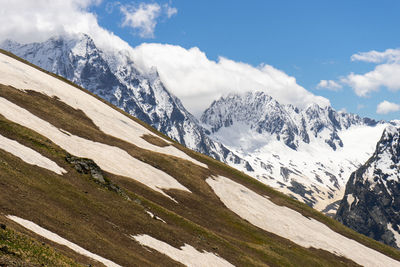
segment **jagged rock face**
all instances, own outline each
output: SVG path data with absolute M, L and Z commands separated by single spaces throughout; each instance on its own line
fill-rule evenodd
M 328 206 L 332 208 L 337 207 L 329 204 L 342 198 L 343 189 L 348 178 L 353 171 L 372 155 L 376 142 L 381 134 L 383 129 L 378 122 L 352 114 L 336 111 L 330 107 L 323 108 L 314 103 L 303 110 L 290 105 L 282 105 L 263 92 L 247 92 L 242 94 L 231 94 L 213 102 L 209 108 L 202 114 L 201 121 L 204 127 L 209 130 L 211 138 L 226 145 L 232 151 L 249 162 L 254 170 L 254 177 L 318 209 L 323 210 Z M 352 142 L 359 141 L 358 135 L 362 133 L 366 136 L 371 136 L 373 141 L 362 139 L 366 146 L 355 148 Z M 372 130 L 372 134 L 363 132 Z
M 142 73 L 136 68 L 129 51 L 104 51 L 98 48 L 90 37 L 85 34 L 55 37 L 43 43 L 20 44 L 12 41 L 5 41 L 0 47 L 17 55 L 49 71 L 64 77 L 83 87 L 145 122 L 182 144 L 192 149 L 234 166 L 241 166 L 249 171 L 253 170 L 249 164 L 230 151 L 223 145 L 212 140 L 207 136 L 195 117 L 186 110 L 180 101 L 165 88 L 155 68 L 151 69 L 148 73 Z
M 396 248 L 400 248 L 400 185 L 400 129 L 393 126 L 388 126 L 385 130 L 381 138 L 376 147 L 376 150 L 372 157 L 362 166 L 352 174 L 346 186 L 345 195 L 341 202 L 335 218 L 356 231 Z
M 282 139 L 286 145 L 293 149 L 297 149 L 299 142 L 310 143 L 310 137 L 318 138 L 323 130 L 327 130 L 328 134 L 324 141 L 335 150 L 339 147 L 343 147 L 342 139 L 338 136 L 337 132 L 355 125 L 376 125 L 376 121 L 369 119 L 363 119 L 356 115 L 347 113 L 341 113 L 337 112 L 330 107 L 322 108 L 316 104 L 311 105 L 302 111 L 291 105 L 282 105 L 269 96 L 262 92 L 248 92 L 242 95 L 236 94 L 232 94 L 213 102 L 209 108 L 204 112 L 201 118 L 202 123 L 208 125 L 213 133 L 217 132 L 222 127 L 228 127 L 235 123 L 244 123 L 251 129 L 259 133 L 267 133 L 275 136 L 278 140 Z
M 142 120 L 185 146 L 215 158 L 243 171 L 265 183 L 277 188 L 314 207 L 320 201 L 329 200 L 327 204 L 336 200 L 335 195 L 345 183 L 351 172 L 362 163 L 345 155 L 338 162 L 336 157 L 332 156 L 327 157 L 325 150 L 314 149 L 321 147 L 329 149 L 328 153 L 345 149 L 346 145 L 342 139 L 340 132 L 355 125 L 375 125 L 375 121 L 362 119 L 355 115 L 337 112 L 330 108 L 322 108 L 317 105 L 312 105 L 302 111 L 293 106 L 280 104 L 270 97 L 260 92 L 241 95 L 231 95 L 214 102 L 205 112 L 202 117 L 202 124 L 185 109 L 181 102 L 165 88 L 155 68 L 144 73 L 137 68 L 130 51 L 104 50 L 98 48 L 89 36 L 82 34 L 75 36 L 54 37 L 45 42 L 22 45 L 11 41 L 4 42 L 0 47 L 13 53 L 47 70 L 63 76 L 87 89 Z M 224 131 L 232 133 L 224 136 Z M 249 133 L 240 135 L 243 130 Z M 279 142 L 278 146 L 274 145 L 274 141 Z M 359 157 L 363 162 L 367 158 Z M 362 149 L 361 153 L 368 152 Z

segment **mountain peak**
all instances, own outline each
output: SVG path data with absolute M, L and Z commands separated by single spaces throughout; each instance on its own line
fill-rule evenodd
M 266 183 L 285 192 L 290 194 L 312 206 L 321 207 L 319 203 L 329 200 L 333 202 L 342 197 L 340 192 L 347 179 L 357 166 L 361 165 L 373 152 L 375 143 L 381 134 L 382 126 L 372 127 L 374 120 L 364 119 L 356 115 L 347 113 L 339 113 L 331 107 L 324 107 L 314 104 L 302 109 L 289 105 L 282 105 L 266 93 L 257 91 L 238 94 L 231 94 L 214 101 L 201 117 L 201 121 L 206 128 L 210 130 L 210 137 L 215 140 L 227 145 L 230 149 L 249 162 L 254 169 L 254 176 Z M 364 145 L 356 147 L 352 142 L 364 135 L 372 140 L 365 140 Z
M 285 144 L 291 148 L 296 149 L 300 144 L 300 142 L 309 143 L 311 139 L 320 138 L 325 138 L 325 143 L 335 150 L 342 145 L 342 141 L 337 135 L 337 130 L 346 129 L 354 125 L 364 125 L 365 121 L 356 115 L 345 113 L 339 113 L 330 107 L 322 107 L 315 103 L 310 105 L 304 109 L 300 109 L 291 105 L 282 105 L 264 92 L 259 91 L 236 94 L 230 94 L 215 101 L 211 105 L 201 116 L 201 121 L 210 128 L 212 132 L 216 132 L 223 127 L 228 127 L 234 123 L 242 123 L 246 125 L 260 133 L 264 132 L 275 136 L 278 140 L 283 137 Z M 326 137 L 326 131 L 328 131 L 328 136 Z
M 185 146 L 225 162 L 229 162 L 234 165 L 247 166 L 246 170 L 251 170 L 251 166 L 238 157 L 221 144 L 209 139 L 195 117 L 187 111 L 178 98 L 177 98 L 167 90 L 160 78 L 156 67 L 151 68 L 145 72 L 139 70 L 129 52 L 125 50 L 104 51 L 96 45 L 90 36 L 83 34 L 79 34 L 53 37 L 45 42 L 22 45 L 14 42 L 3 48 L 49 71 L 57 74 L 83 87 L 124 110 L 128 113 L 137 117 Z
M 345 195 L 340 204 L 336 217 L 341 222 L 347 226 L 359 232 L 391 246 L 400 248 L 400 231 L 398 227 L 400 220 L 398 213 L 400 209 L 400 179 L 400 128 L 395 126 L 389 125 L 385 129 L 378 143 L 377 143 L 375 152 L 369 160 L 351 175 L 346 187 Z

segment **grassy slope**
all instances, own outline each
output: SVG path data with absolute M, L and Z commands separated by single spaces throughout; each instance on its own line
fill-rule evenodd
M 4 217 L 0 216 L 0 221 L 6 228 L 4 229 L 0 228 L 0 266 L 77 266 L 84 266 L 61 254 L 44 242 L 40 242 L 10 227 L 13 223 L 6 220 Z M 91 265 L 95 263 L 82 258 L 81 261 Z
M 143 255 L 143 248 L 128 238 L 130 234 L 146 233 L 175 246 L 181 246 L 188 243 L 200 250 L 204 250 L 216 252 L 236 265 L 254 265 L 266 263 L 270 265 L 289 265 L 293 262 L 302 262 L 306 265 L 334 265 L 342 259 L 324 251 L 307 249 L 298 246 L 287 240 L 256 228 L 225 208 L 209 187 L 204 180 L 215 173 L 184 160 L 142 149 L 103 133 L 81 111 L 75 110 L 54 98 L 30 91 L 24 92 L 5 86 L 0 86 L 0 96 L 8 99 L 58 127 L 76 135 L 115 146 L 123 147 L 131 155 L 168 173 L 190 189 L 193 193 L 170 190 L 170 194 L 181 204 L 177 204 L 162 195 L 131 179 L 108 174 L 108 178 L 121 187 L 134 201 L 128 201 L 79 174 L 65 162 L 66 152 L 53 144 L 44 137 L 1 117 L 0 124 L 0 134 L 14 139 L 53 160 L 69 172 L 61 177 L 41 168 L 25 164 L 4 152 L 2 157 L 21 171 L 2 176 L 9 169 L 0 170 L 0 177 L 7 182 L 1 193 L 5 197 L 0 203 L 9 213 L 41 223 L 47 228 L 77 243 L 93 252 L 129 265 L 137 263 L 145 264 L 144 259 L 150 258 L 156 262 L 158 258 L 153 255 Z M 168 225 L 152 219 L 144 212 L 150 210 L 168 222 Z M 11 198 L 16 195 L 24 196 L 11 202 Z M 164 256 L 160 255 L 159 263 L 165 264 Z M 108 232 L 103 230 L 115 225 L 117 232 L 111 228 Z M 107 248 L 106 252 L 97 247 L 103 243 L 100 247 Z M 73 227 L 79 223 L 79 228 Z
M 104 134 L 80 111 L 74 110 L 57 100 L 32 92 L 24 93 L 2 85 L 0 91 L 2 95 L 56 126 L 83 137 L 112 145 L 123 147 L 133 156 L 167 172 L 191 190 L 193 194 L 170 190 L 170 194 L 182 204 L 177 205 L 163 196 L 132 180 L 108 174 L 109 178 L 125 190 L 134 201 L 128 201 L 94 183 L 76 172 L 64 160 L 66 153 L 42 136 L 2 118 L 0 122 L 0 133 L 31 147 L 55 161 L 70 172 L 61 177 L 43 169 L 25 164 L 7 153 L 3 152 L 1 157 L 8 164 L 0 169 L 0 180 L 6 185 L 0 192 L 5 198 L 0 199 L 0 206 L 3 212 L 11 213 L 36 222 L 83 246 L 93 252 L 127 265 L 149 263 L 147 259 L 152 258 L 154 262 L 176 264 L 168 258 L 156 252 L 150 253 L 128 238 L 129 234 L 146 233 L 176 246 L 188 243 L 197 248 L 215 252 L 237 265 L 286 265 L 335 266 L 339 263 L 353 265 L 349 261 L 320 250 L 302 248 L 285 239 L 258 229 L 226 209 L 204 181 L 208 176 L 220 174 L 229 177 L 261 194 L 270 196 L 275 203 L 287 206 L 325 223 L 336 231 L 400 260 L 399 252 L 370 239 L 359 235 L 329 218 L 301 203 L 296 201 L 221 163 L 175 144 L 180 149 L 197 159 L 209 165 L 210 170 L 203 169 L 186 161 L 141 149 L 135 146 Z M 167 225 L 149 218 L 145 213 L 145 209 L 150 210 L 168 222 Z M 43 179 L 33 179 L 27 173 L 38 172 Z M 16 201 L 18 205 L 9 205 L 16 194 L 20 196 Z M 15 173 L 10 170 L 21 167 L 25 169 Z M 20 195 L 18 190 L 22 190 L 24 194 Z M 147 140 L 153 143 L 158 140 Z M 79 228 L 73 226 L 79 224 Z

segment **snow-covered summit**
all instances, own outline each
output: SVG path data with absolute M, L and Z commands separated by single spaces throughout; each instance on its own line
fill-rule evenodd
M 329 106 L 325 107 L 321 107 L 316 104 L 312 104 L 302 110 L 292 105 L 282 105 L 271 97 L 262 92 L 247 92 L 241 95 L 237 94 L 231 94 L 218 100 L 213 102 L 209 108 L 202 114 L 201 121 L 208 126 L 213 133 L 217 132 L 221 127 L 228 127 L 235 123 L 244 123 L 251 129 L 261 134 L 266 133 L 272 135 L 278 140 L 282 139 L 285 144 L 293 149 L 297 149 L 301 142 L 309 143 L 314 139 L 321 139 L 334 150 L 343 146 L 343 142 L 338 135 L 338 131 L 347 129 L 352 126 L 359 125 L 375 126 L 377 122 L 367 118 L 361 118 L 357 115 L 341 112 L 337 112 Z
M 248 92 L 241 94 L 231 94 L 216 101 L 204 112 L 201 118 L 204 127 L 209 129 L 211 138 L 224 144 L 231 150 L 249 162 L 255 171 L 252 175 L 261 181 L 295 197 L 321 210 L 342 197 L 344 186 L 350 174 L 368 158 L 373 153 L 375 144 L 381 134 L 384 127 L 384 123 L 361 117 L 357 115 L 336 111 L 330 107 L 321 107 L 316 104 L 310 105 L 304 109 L 297 108 L 292 105 L 282 105 L 271 97 L 262 92 Z M 329 208 L 335 210 L 334 205 Z
M 165 87 L 159 76 L 156 68 L 151 68 L 145 71 L 137 67 L 129 50 L 101 50 L 87 34 L 75 34 L 77 35 L 56 36 L 42 43 L 21 44 L 11 41 L 3 42 L 0 47 L 17 55 L 41 67 L 46 70 L 62 76 L 83 87 L 145 122 L 182 144 L 192 149 L 211 156 L 217 159 L 235 166 L 245 167 L 246 171 L 252 169 L 248 164 L 230 151 L 223 145 L 212 140 L 204 133 L 204 129 L 200 126 L 196 118 L 187 111 L 179 99 L 169 92 Z

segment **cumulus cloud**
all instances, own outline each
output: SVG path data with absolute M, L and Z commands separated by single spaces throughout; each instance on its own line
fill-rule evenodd
M 371 71 L 364 74 L 356 74 L 352 73 L 342 79 L 341 81 L 346 84 L 353 88 L 353 89 L 358 96 L 364 97 L 369 96 L 370 92 L 378 91 L 380 87 L 384 86 L 393 91 L 400 90 L 400 64 L 394 63 L 389 63 L 376 66 L 374 70 Z
M 133 49 L 127 43 L 107 30 L 99 26 L 96 15 L 89 11 L 90 7 L 99 3 L 99 0 L 34 0 L 0 0 L 0 40 L 9 39 L 24 43 L 44 41 L 53 36 L 63 34 L 86 33 L 92 37 L 97 45 L 103 49 L 129 50 L 139 68 L 144 72 L 154 66 L 158 69 L 160 75 L 169 90 L 181 99 L 186 108 L 197 115 L 202 111 L 215 99 L 230 92 L 242 92 L 250 90 L 263 90 L 282 103 L 303 107 L 311 103 L 317 103 L 323 106 L 329 105 L 329 99 L 314 95 L 296 83 L 296 79 L 269 65 L 255 67 L 245 63 L 232 61 L 221 56 L 217 61 L 209 60 L 205 54 L 197 48 L 186 49 L 178 46 L 157 44 L 143 44 Z M 163 5 L 161 12 L 167 17 L 176 14 L 177 10 L 168 6 Z
M 369 96 L 372 92 L 379 91 L 380 87 L 385 87 L 392 91 L 400 90 L 400 49 L 388 49 L 382 52 L 373 50 L 368 52 L 363 52 L 355 54 L 351 56 L 351 61 L 358 61 L 369 62 L 377 64 L 373 70 L 362 74 L 351 73 L 345 77 L 341 79 L 341 82 L 350 86 L 358 96 L 365 97 Z
M 128 26 L 138 31 L 139 36 L 143 38 L 154 38 L 154 34 L 155 28 L 157 24 L 157 20 L 164 12 L 168 19 L 177 13 L 177 9 L 169 6 L 168 4 L 164 4 L 162 7 L 156 3 L 147 4 L 145 3 L 141 3 L 137 6 L 123 5 L 120 8 L 121 13 L 124 15 L 122 26 L 124 27 Z
M 148 69 L 152 66 L 156 66 L 161 78 L 169 89 L 182 100 L 183 104 L 192 112 L 197 115 L 206 108 L 214 100 L 223 95 L 233 92 L 238 93 L 250 90 L 259 90 L 264 91 L 273 97 L 278 101 L 285 104 L 292 104 L 301 108 L 306 106 L 311 103 L 317 103 L 323 106 L 329 105 L 329 99 L 314 95 L 296 83 L 296 79 L 277 69 L 269 65 L 255 67 L 245 63 L 235 61 L 222 57 L 215 61 L 208 59 L 205 53 L 196 47 L 190 49 L 186 49 L 179 46 L 158 44 L 143 44 L 135 48 L 135 62 L 143 69 Z
M 378 104 L 376 111 L 376 113 L 381 114 L 386 114 L 398 111 L 400 110 L 400 105 L 385 100 L 385 101 L 382 102 Z
M 326 89 L 334 91 L 337 91 L 342 88 L 342 85 L 332 80 L 321 80 L 318 84 L 316 88 L 319 89 Z
M 376 63 L 389 62 L 399 62 L 400 60 L 400 49 L 388 49 L 383 52 L 379 52 L 374 50 L 367 52 L 362 52 L 352 55 L 351 58 L 352 61 L 360 61 Z
M 55 35 L 81 33 L 81 32 L 89 34 L 92 38 L 96 40 L 96 44 L 106 48 L 128 49 L 129 45 L 114 34 L 99 26 L 96 16 L 88 10 L 91 6 L 100 4 L 101 0 L 71 0 L 67 1 L 63 0 L 37 0 L 33 1 L 29 0 L 0 0 L 0 36 L 0 42 L 8 38 L 21 43 L 36 42 L 42 42 Z

